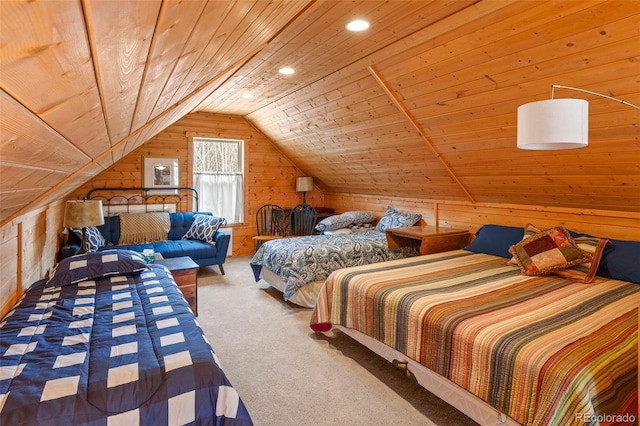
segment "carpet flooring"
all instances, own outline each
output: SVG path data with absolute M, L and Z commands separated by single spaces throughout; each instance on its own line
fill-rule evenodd
M 202 267 L 198 274 L 198 320 L 218 357 L 227 376 L 242 398 L 257 426 L 338 425 L 356 426 L 361 425 L 476 425 L 473 421 L 412 381 L 388 362 L 340 332 L 314 333 L 309 326 L 310 310 L 283 301 L 281 293 L 270 287 L 263 281 L 255 282 L 249 263 L 251 257 L 230 257 L 224 265 L 226 275 L 220 275 L 218 267 Z

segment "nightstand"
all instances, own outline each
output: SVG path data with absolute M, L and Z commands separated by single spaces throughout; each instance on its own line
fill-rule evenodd
M 184 255 L 184 257 L 164 258 L 166 259 L 156 260 L 155 263 L 163 265 L 169 269 L 185 298 L 189 304 L 192 311 L 197 317 L 197 271 L 200 266 L 189 257 Z
M 460 249 L 466 246 L 471 241 L 471 235 L 468 230 L 449 228 L 441 228 L 433 226 L 411 226 L 413 227 L 395 228 L 386 230 L 387 241 L 390 248 L 399 248 L 414 244 L 418 241 L 420 244 L 420 254 L 423 255 L 427 254 Z

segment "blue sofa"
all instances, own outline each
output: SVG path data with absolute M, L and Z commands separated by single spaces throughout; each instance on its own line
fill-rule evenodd
M 196 214 L 213 216 L 208 212 L 184 212 L 182 213 L 170 213 L 170 229 L 168 235 L 168 240 L 141 244 L 123 245 L 118 245 L 120 237 L 120 221 L 119 216 L 105 217 L 105 224 L 97 227 L 107 244 L 97 250 L 119 248 L 141 252 L 145 249 L 151 248 L 165 258 L 188 256 L 200 266 L 218 265 L 222 274 L 224 275 L 223 267 L 230 241 L 230 235 L 217 231 L 214 238 L 215 246 L 199 240 L 187 239 L 181 239 L 190 228 Z M 61 257 L 65 258 L 74 254 L 80 249 L 80 239 L 71 231 L 68 242 L 61 251 Z

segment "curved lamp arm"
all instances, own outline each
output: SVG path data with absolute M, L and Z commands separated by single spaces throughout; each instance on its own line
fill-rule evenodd
M 554 99 L 554 89 L 559 88 L 568 89 L 578 91 L 602 97 L 615 101 L 619 102 L 637 109 L 640 109 L 640 106 L 638 106 L 623 100 L 606 95 L 591 91 L 583 89 L 568 86 L 556 85 L 552 85 L 551 94 L 551 99 Z

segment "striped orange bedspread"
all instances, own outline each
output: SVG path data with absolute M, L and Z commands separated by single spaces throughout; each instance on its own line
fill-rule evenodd
M 458 250 L 339 270 L 330 275 L 321 291 L 311 319 L 311 328 L 316 331 L 326 331 L 336 324 L 360 331 L 403 353 L 435 372 L 447 378 L 522 424 L 541 425 L 593 424 L 596 419 L 602 424 L 617 420 L 638 418 L 638 329 L 640 298 L 640 285 L 598 278 L 591 284 L 576 283 L 556 276 L 530 277 L 522 275 L 517 267 L 505 265 L 504 258 Z

